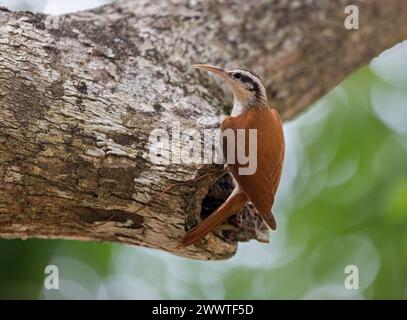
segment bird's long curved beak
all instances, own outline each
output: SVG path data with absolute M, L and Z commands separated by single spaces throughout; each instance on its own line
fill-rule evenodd
M 218 75 L 225 79 L 229 79 L 228 72 L 225 70 L 221 68 L 214 66 L 206 64 L 193 64 L 195 65 L 191 65 L 195 68 L 208 71 Z

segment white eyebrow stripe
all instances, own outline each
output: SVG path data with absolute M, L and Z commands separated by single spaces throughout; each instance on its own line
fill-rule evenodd
M 260 86 L 264 86 L 262 81 L 256 76 L 251 73 L 251 72 L 243 70 L 237 69 L 232 71 L 234 73 L 240 73 L 244 76 L 248 77 L 254 81 Z
M 266 91 L 263 83 L 261 79 L 260 79 L 256 76 L 250 72 L 245 70 L 238 69 L 231 71 L 234 73 L 240 73 L 244 76 L 248 77 L 254 81 L 256 83 L 260 90 L 262 95 L 265 97 L 267 97 Z

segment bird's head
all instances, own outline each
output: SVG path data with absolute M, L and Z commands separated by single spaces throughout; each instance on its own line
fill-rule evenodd
M 244 107 L 248 107 L 265 105 L 268 106 L 266 90 L 262 81 L 256 74 L 250 71 L 238 69 L 232 70 L 225 70 L 218 67 L 205 64 L 195 64 L 193 67 L 211 72 L 223 78 L 230 86 L 233 92 L 235 103 L 238 103 Z

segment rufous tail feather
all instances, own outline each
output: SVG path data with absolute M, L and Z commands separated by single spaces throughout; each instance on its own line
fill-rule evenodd
M 187 232 L 184 236 L 179 242 L 177 247 L 186 247 L 196 243 L 197 242 L 232 215 L 237 212 L 246 204 L 248 200 L 246 196 L 240 191 L 234 190 L 227 200 L 215 211 L 203 221 L 199 224 Z
M 268 213 L 270 214 L 261 214 L 261 216 L 263 220 L 269 228 L 271 228 L 274 232 L 276 229 L 276 222 L 272 212 Z

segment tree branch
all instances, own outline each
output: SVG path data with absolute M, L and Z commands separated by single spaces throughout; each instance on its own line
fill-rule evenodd
M 348 1 L 317 1 L 261 0 L 253 4 L 246 1 L 210 1 L 174 1 L 122 1 L 92 10 L 61 16 L 55 28 L 50 28 L 47 16 L 25 12 L 11 12 L 4 8 L 0 10 L 0 236 L 6 238 L 60 238 L 120 242 L 162 249 L 183 256 L 201 259 L 223 259 L 235 254 L 238 240 L 244 241 L 253 238 L 267 242 L 267 231 L 256 226 L 258 220 L 248 207 L 243 214 L 229 220 L 229 227 L 210 235 L 196 246 L 175 250 L 176 241 L 183 235 L 186 226 L 193 225 L 219 205 L 230 191 L 230 183 L 219 165 L 173 163 L 166 166 L 153 164 L 148 157 L 149 134 L 157 127 L 170 131 L 173 121 L 178 121 L 183 128 L 203 129 L 202 116 L 218 116 L 230 110 L 230 95 L 221 83 L 190 68 L 191 63 L 210 63 L 227 67 L 251 67 L 265 79 L 271 102 L 276 105 L 284 119 L 292 118 L 336 85 L 347 75 L 387 48 L 407 37 L 407 3 L 403 0 L 350 1 L 360 9 L 360 30 L 349 31 L 344 28 L 344 6 Z M 166 193 L 159 193 L 174 184 Z

